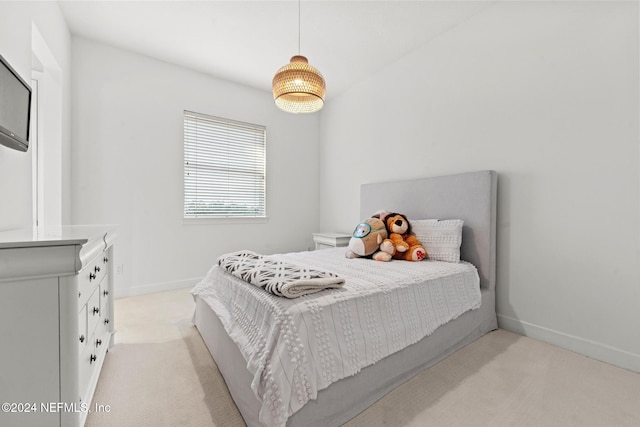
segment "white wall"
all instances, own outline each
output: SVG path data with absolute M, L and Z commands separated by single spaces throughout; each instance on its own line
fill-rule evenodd
M 0 2 L 0 52 L 28 83 L 31 79 L 33 51 L 39 41 L 33 39 L 33 33 L 40 33 L 45 41 L 45 47 L 50 55 L 49 59 L 57 64 L 57 74 L 55 78 L 57 100 L 53 108 L 50 102 L 43 112 L 48 121 L 48 129 L 53 129 L 56 133 L 55 138 L 57 142 L 54 151 L 50 152 L 51 159 L 50 170 L 55 168 L 57 175 L 56 192 L 50 192 L 51 204 L 57 204 L 57 221 L 62 223 L 69 214 L 69 175 L 62 170 L 68 167 L 69 152 L 70 102 L 70 34 L 56 2 L 10 2 Z M 23 153 L 0 146 L 0 230 L 28 227 L 32 226 L 32 150 Z M 50 133 L 50 138 L 55 137 Z
M 73 84 L 72 221 L 76 223 L 107 223 L 120 225 L 116 249 L 116 264 L 124 267 L 116 282 L 118 296 L 189 285 L 206 273 L 218 256 L 226 252 L 246 248 L 265 253 L 305 250 L 312 246 L 312 232 L 317 231 L 319 122 L 318 115 L 296 116 L 280 111 L 273 105 L 272 94 L 217 79 L 182 68 L 75 36 L 72 42 L 74 80 Z M 183 109 L 267 126 L 267 221 L 230 220 L 226 221 L 185 222 L 182 217 L 183 189 Z
M 247 246 L 266 253 L 310 248 L 312 232 L 319 229 L 350 231 L 358 220 L 358 196 L 360 183 L 487 169 L 499 171 L 498 310 L 502 326 L 626 367 L 640 371 L 640 286 L 640 158 L 638 120 L 638 5 L 634 2 L 500 2 L 329 102 L 319 116 L 289 116 L 273 108 L 271 95 L 82 39 L 74 40 L 70 67 L 70 36 L 55 2 L 0 2 L 0 52 L 27 79 L 31 71 L 32 22 L 42 35 L 62 71 L 61 159 L 62 223 L 120 223 L 117 262 L 124 269 L 117 279 L 120 296 L 181 285 L 203 275 L 218 254 Z M 268 126 L 268 223 L 185 224 L 181 217 L 182 154 L 181 113 L 184 108 Z M 0 146 L 0 230 L 31 224 L 31 158 Z M 73 74 L 73 148 L 69 141 L 70 70 Z M 400 160 L 392 157 L 401 146 L 410 152 Z
M 638 3 L 625 2 L 500 2 L 384 69 L 327 104 L 321 115 L 320 229 L 350 231 L 359 219 L 359 185 L 363 183 L 489 169 L 499 172 L 497 309 L 502 327 L 515 330 L 640 372 L 640 204 Z

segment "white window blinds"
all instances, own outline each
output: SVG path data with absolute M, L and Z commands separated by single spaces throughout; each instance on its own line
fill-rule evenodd
M 266 159 L 266 127 L 228 120 L 184 110 L 184 218 L 217 217 L 265 217 Z

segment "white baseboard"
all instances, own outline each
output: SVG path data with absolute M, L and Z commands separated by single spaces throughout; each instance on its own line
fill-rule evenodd
M 190 279 L 187 279 L 175 281 L 158 283 L 121 289 L 115 289 L 115 299 L 122 298 L 153 293 L 186 288 L 194 287 L 202 278 L 194 278 Z
M 543 327 L 506 316 L 498 314 L 498 324 L 500 328 L 510 331 L 554 345 L 586 356 L 607 363 L 636 372 L 640 372 L 640 355 L 604 344 Z

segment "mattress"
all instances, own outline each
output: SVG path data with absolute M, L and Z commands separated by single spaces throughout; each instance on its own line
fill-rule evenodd
M 251 388 L 260 404 L 259 419 L 266 425 L 284 425 L 288 418 L 308 402 L 315 399 L 320 391 L 342 378 L 346 378 L 431 334 L 440 326 L 481 305 L 481 295 L 477 270 L 469 262 L 451 263 L 432 261 L 413 262 L 397 261 L 385 263 L 362 259 L 345 259 L 343 247 L 318 251 L 276 255 L 272 256 L 292 264 L 323 269 L 345 278 L 345 287 L 289 300 L 271 295 L 261 289 L 237 279 L 214 266 L 192 292 L 209 306 L 219 319 L 229 337 L 239 349 L 251 378 Z

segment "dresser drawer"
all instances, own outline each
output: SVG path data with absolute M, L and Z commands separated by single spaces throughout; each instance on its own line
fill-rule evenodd
M 110 300 L 110 292 L 111 292 L 109 288 L 109 279 L 108 275 L 104 276 L 106 277 L 103 281 L 100 286 L 101 301 L 106 302 Z M 103 314 L 107 315 L 107 312 L 103 310 Z
M 87 314 L 88 320 L 88 328 L 89 336 L 93 334 L 101 318 L 100 297 L 99 286 L 93 293 L 89 299 L 86 305 Z
M 101 316 L 100 325 L 98 325 L 98 329 L 102 329 L 106 333 L 112 330 L 111 325 L 111 308 L 110 301 L 111 303 L 110 291 L 108 287 L 109 277 L 107 276 L 104 280 L 103 284 L 100 286 L 101 308 Z
M 108 346 L 109 348 L 111 334 L 107 332 L 104 327 L 102 322 L 96 329 L 93 341 L 89 344 L 94 347 L 94 354 L 96 354 L 99 359 L 104 359 L 108 351 Z M 102 363 L 102 360 L 99 361 Z
M 87 301 L 93 290 L 103 279 L 107 272 L 107 264 L 108 260 L 105 252 L 103 252 L 97 256 L 83 269 L 79 272 L 77 277 L 78 283 L 78 291 L 79 305 L 82 306 Z
M 103 323 L 101 322 L 96 324 L 95 330 L 91 332 L 86 345 L 79 358 L 79 390 L 81 398 L 80 401 L 82 403 L 82 398 L 89 399 L 92 393 L 90 391 L 97 380 L 97 376 L 101 367 L 108 349 L 110 335 L 104 328 Z
M 98 326 L 92 340 L 89 345 L 93 346 L 94 352 L 97 356 L 101 357 L 106 351 L 106 347 L 108 346 L 108 342 L 107 335 L 103 328 L 100 326 Z
M 94 345 L 95 339 L 95 335 L 92 335 L 88 340 L 88 344 L 80 355 L 79 366 L 79 388 L 80 396 L 87 396 L 91 378 L 99 365 L 98 363 L 98 354 Z M 80 401 L 82 404 L 82 399 Z

